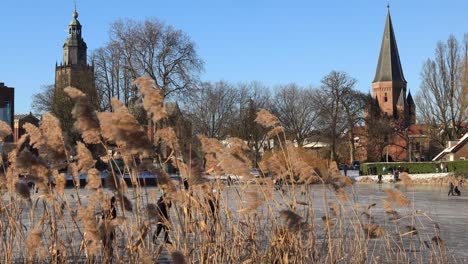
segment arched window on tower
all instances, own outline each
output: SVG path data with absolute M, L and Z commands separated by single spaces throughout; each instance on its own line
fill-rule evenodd
M 384 93 L 384 102 L 387 102 L 388 100 L 387 93 Z

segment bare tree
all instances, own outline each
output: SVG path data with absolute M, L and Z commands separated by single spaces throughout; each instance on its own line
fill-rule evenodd
M 466 130 L 465 124 L 468 122 L 468 104 L 466 83 L 467 73 L 465 65 L 467 65 L 468 38 L 466 35 L 462 46 L 454 36 L 450 36 L 446 43 L 439 42 L 435 50 L 435 55 L 433 59 L 429 59 L 424 63 L 421 75 L 422 82 L 419 93 L 416 98 L 420 120 L 426 124 L 431 124 L 433 128 L 438 130 L 437 137 L 433 138 L 442 148 L 447 140 L 454 140 L 461 136 Z
M 52 112 L 53 99 L 54 95 L 54 85 L 52 84 L 50 85 L 45 85 L 41 86 L 41 92 L 37 93 L 32 96 L 32 103 L 31 105 L 34 112 L 38 114 L 44 114 L 42 113 Z
M 326 135 L 331 145 L 330 156 L 331 160 L 337 160 L 337 152 L 336 151 L 339 139 L 347 127 L 347 118 L 344 109 L 344 99 L 346 95 L 350 94 L 354 87 L 356 80 L 344 72 L 333 71 L 323 78 L 321 82 L 322 84 L 315 102 L 319 108 L 320 116 L 320 123 L 322 126 L 323 135 Z
M 143 22 L 137 22 L 131 19 L 123 20 L 118 20 L 111 25 L 110 36 L 112 47 L 119 50 L 119 54 L 123 59 L 123 67 L 133 79 L 139 76 L 147 76 L 154 80 L 163 93 L 164 97 L 185 93 L 194 90 L 198 81 L 199 74 L 203 69 L 203 63 L 196 52 L 195 45 L 185 33 L 170 26 L 154 18 L 152 19 L 147 19 Z
M 100 100 L 100 108 L 105 111 L 111 111 L 111 100 L 114 96 L 124 103 L 128 107 L 130 102 L 136 95 L 136 91 L 133 86 L 133 77 L 127 67 L 125 67 L 125 62 L 122 51 L 117 44 L 112 42 L 92 52 L 90 58 L 94 65 L 95 69 L 96 87 L 97 87 Z
M 366 97 L 366 95 L 359 91 L 353 89 L 349 89 L 347 93 L 344 93 L 341 99 L 345 116 L 346 128 L 348 136 L 349 160 L 350 165 L 354 159 L 355 161 L 355 147 L 354 143 L 355 133 L 355 127 L 364 122 L 364 110 L 367 104 L 368 100 Z
M 195 133 L 200 133 L 212 138 L 223 139 L 228 135 L 237 111 L 236 109 L 237 93 L 234 87 L 226 82 L 221 81 L 215 83 L 203 82 L 199 90 L 186 99 L 190 100 L 185 105 L 186 110 L 192 123 L 193 129 Z
M 286 133 L 294 139 L 300 147 L 302 146 L 305 140 L 316 128 L 316 124 L 318 116 L 318 112 L 315 103 L 314 105 L 315 90 L 308 88 L 307 89 L 299 87 L 295 84 L 288 84 L 290 85 L 281 86 L 276 90 L 271 105 L 271 112 L 278 117 L 286 131 Z
M 231 135 L 243 139 L 252 150 L 252 163 L 256 166 L 264 146 L 267 142 L 267 130 L 262 126 L 255 122 L 256 115 L 260 108 L 269 108 L 270 102 L 270 96 L 269 89 L 260 83 L 256 82 L 240 84 L 236 87 L 238 95 L 237 110 L 236 119 L 231 128 Z

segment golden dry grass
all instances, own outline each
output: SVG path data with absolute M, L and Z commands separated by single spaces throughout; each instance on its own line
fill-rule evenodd
M 76 89 L 67 87 L 67 92 L 74 102 L 75 128 L 81 133 L 83 142 L 70 147 L 65 141 L 57 119 L 51 115 L 46 115 L 39 128 L 26 124 L 27 137 L 21 139 L 4 164 L 0 179 L 0 186 L 3 196 L 0 200 L 0 262 L 57 263 L 156 263 L 163 253 L 177 263 L 391 263 L 397 259 L 401 262 L 417 262 L 446 263 L 450 257 L 436 227 L 427 239 L 419 231 L 435 223 L 425 214 L 407 207 L 411 203 L 402 192 L 386 190 L 388 197 L 383 203 L 360 205 L 352 199 L 352 181 L 337 172 L 336 164 L 315 157 L 302 148 L 295 147 L 286 137 L 278 119 L 263 109 L 258 113 L 257 122 L 271 129 L 270 136 L 276 139 L 280 146 L 264 155 L 260 165 L 263 174 L 269 174 L 272 178 L 253 178 L 250 174 L 251 163 L 250 150 L 242 140 L 235 138 L 223 142 L 199 135 L 200 150 L 183 149 L 172 128 L 158 129 L 155 140 L 166 148 L 165 154 L 155 151 L 141 126 L 121 102 L 113 99 L 114 112 L 96 113 L 86 101 L 86 96 Z M 136 83 L 143 98 L 143 106 L 155 122 L 166 117 L 163 100 L 154 82 L 146 78 L 139 78 Z M 119 166 L 113 157 L 106 157 L 110 167 L 103 186 L 99 172 L 95 167 L 96 154 L 90 151 L 94 147 L 121 152 L 123 166 Z M 243 179 L 232 186 L 218 180 L 208 180 L 204 176 L 208 171 L 221 175 L 239 175 Z M 161 168 L 169 164 L 178 168 L 183 179 L 190 183 L 188 188 L 179 182 L 175 182 Z M 157 191 L 138 179 L 138 173 L 144 171 L 157 175 Z M 164 192 L 169 215 L 165 215 L 158 198 Z M 73 178 L 73 187 L 66 189 L 66 169 Z M 79 172 L 86 174 L 86 188 L 80 188 Z M 421 248 L 417 248 L 411 238 L 414 234 L 421 237 Z M 158 226 L 168 230 L 167 242 L 164 237 L 165 231 L 157 238 Z M 0 124 L 0 138 L 10 132 Z M 389 216 L 374 215 L 373 210 L 384 210 Z M 398 213 L 392 205 L 407 208 L 405 212 Z M 321 202 L 326 210 L 322 212 L 313 206 Z M 281 181 L 285 184 L 275 191 L 274 182 Z M 376 222 L 375 217 L 384 217 L 385 225 Z M 402 218 L 415 220 L 411 224 L 400 222 Z M 76 153 L 74 162 L 68 159 L 69 153 Z M 310 189 L 311 183 L 320 184 L 321 188 Z M 24 144 L 28 138 L 33 152 Z M 28 181 L 36 184 L 32 190 L 28 185 Z M 153 160 L 158 161 L 158 166 L 153 166 Z M 126 174 L 130 180 L 123 180 Z

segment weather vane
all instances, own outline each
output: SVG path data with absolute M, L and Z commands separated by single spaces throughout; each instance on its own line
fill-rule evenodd
M 389 5 L 390 1 L 391 0 L 387 0 L 387 8 L 390 8 L 390 3 Z

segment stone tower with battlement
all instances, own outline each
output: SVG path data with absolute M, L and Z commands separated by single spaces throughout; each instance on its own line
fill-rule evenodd
M 389 7 L 387 7 L 387 14 L 383 37 L 375 77 L 372 84 L 372 90 L 374 98 L 378 101 L 381 111 L 396 120 L 404 120 L 406 125 L 415 124 L 415 105 L 411 95 L 407 90 L 407 82 L 404 76 L 402 67 L 399 56 L 397 44 L 393 27 Z
M 55 84 L 53 106 L 53 113 L 61 119 L 64 128 L 71 127 L 71 114 L 72 107 L 71 102 L 67 95 L 63 91 L 66 87 L 71 86 L 77 88 L 87 94 L 91 102 L 97 107 L 98 103 L 97 91 L 95 86 L 94 67 L 88 64 L 87 63 L 87 46 L 82 37 L 82 27 L 78 19 L 78 13 L 75 7 L 72 20 L 68 26 L 68 36 L 63 45 L 63 60 L 60 64 L 56 64 L 55 75 Z

